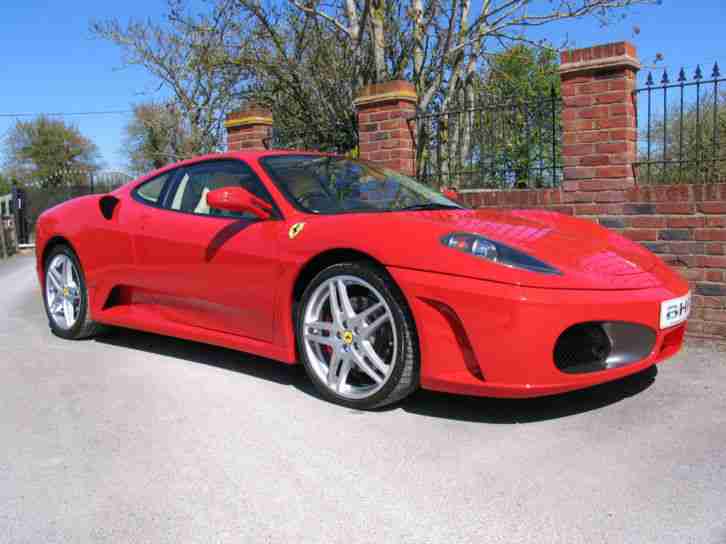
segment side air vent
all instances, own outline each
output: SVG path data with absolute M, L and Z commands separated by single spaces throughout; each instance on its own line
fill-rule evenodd
M 115 197 L 110 195 L 106 195 L 101 198 L 99 202 L 100 209 L 102 214 L 104 218 L 108 220 L 112 219 L 114 211 L 119 202 L 119 199 Z

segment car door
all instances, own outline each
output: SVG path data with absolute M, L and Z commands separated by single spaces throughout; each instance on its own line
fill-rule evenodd
M 212 160 L 183 169 L 166 192 L 161 208 L 150 208 L 143 219 L 136 245 L 138 269 L 145 277 L 144 285 L 152 291 L 154 304 L 166 319 L 190 325 L 271 342 L 273 335 L 275 297 L 281 270 L 278 260 L 277 242 L 282 223 L 279 212 L 270 220 L 261 220 L 250 214 L 238 214 L 210 209 L 206 201 L 207 192 L 223 187 L 240 186 L 274 205 L 271 197 L 260 180 L 247 164 L 238 160 Z

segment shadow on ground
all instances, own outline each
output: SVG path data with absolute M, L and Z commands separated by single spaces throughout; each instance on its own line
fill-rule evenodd
M 574 392 L 535 399 L 503 399 L 468 397 L 420 390 L 401 403 L 381 409 L 383 411 L 401 409 L 414 414 L 457 420 L 495 424 L 529 423 L 570 416 L 601 408 L 638 394 L 654 383 L 658 370 L 653 366 L 623 379 Z M 289 366 L 264 358 L 206 344 L 126 329 L 114 329 L 106 335 L 95 339 L 102 343 L 167 356 L 215 367 L 292 387 L 323 402 L 304 372 L 302 365 Z

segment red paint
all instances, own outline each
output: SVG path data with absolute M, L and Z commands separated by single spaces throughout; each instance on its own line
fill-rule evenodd
M 246 190 L 240 187 L 227 187 L 211 191 L 207 196 L 207 201 L 210 207 L 216 209 L 242 213 L 247 212 L 251 213 L 261 219 L 269 219 L 272 211 L 268 204 L 263 200 L 254 196 Z
M 49 239 L 62 236 L 78 253 L 88 282 L 92 317 L 97 321 L 191 339 L 258 354 L 292 364 L 296 362 L 292 312 L 293 287 L 304 265 L 328 249 L 348 249 L 363 252 L 386 267 L 406 297 L 416 323 L 421 344 L 421 384 L 424 388 L 476 395 L 524 397 L 557 393 L 612 380 L 638 371 L 675 353 L 681 348 L 684 325 L 658 332 L 660 302 L 687 293 L 687 283 L 644 248 L 594 223 L 552 212 L 531 210 L 504 212 L 485 210 L 422 211 L 328 215 L 306 214 L 291 206 L 258 163 L 258 158 L 282 152 L 252 152 L 205 156 L 182 164 L 190 164 L 219 157 L 245 161 L 265 184 L 279 211 L 266 220 L 247 220 L 191 214 L 151 207 L 131 197 L 135 187 L 165 170 L 140 178 L 112 193 L 119 201 L 109 221 L 99 212 L 100 195 L 73 199 L 42 214 L 37 227 L 38 272 L 42 282 L 42 256 Z M 584 375 L 560 373 L 551 358 L 558 335 L 574 323 L 597 320 L 619 320 L 644 324 L 658 331 L 656 346 L 648 358 L 630 366 Z M 439 239 L 451 232 L 479 233 L 526 252 L 559 269 L 564 274 L 550 276 L 503 266 L 442 246 Z M 304 221 L 305 227 L 294 239 L 287 235 L 292 225 Z

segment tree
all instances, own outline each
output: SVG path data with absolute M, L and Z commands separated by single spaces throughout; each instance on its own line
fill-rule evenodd
M 181 0 L 169 0 L 165 14 L 166 24 L 138 21 L 123 24 L 116 20 L 92 22 L 92 34 L 117 44 L 122 50 L 125 64 L 143 66 L 160 80 L 160 86 L 170 92 L 187 125 L 198 133 L 196 140 L 202 143 L 197 152 L 213 151 L 223 143 L 223 123 L 225 115 L 244 101 L 253 101 L 274 111 L 276 135 L 284 144 L 312 147 L 330 147 L 348 149 L 356 145 L 355 113 L 352 106 L 359 71 L 367 65 L 355 63 L 343 38 L 317 18 L 303 14 L 286 2 L 262 7 L 257 1 L 241 4 L 236 0 L 216 0 L 208 14 L 188 15 Z
M 149 103 L 136 104 L 133 108 L 133 119 L 125 126 L 125 135 L 123 145 L 123 152 L 128 157 L 130 171 L 140 174 L 162 167 L 172 162 L 193 156 L 204 150 L 204 143 L 196 139 L 198 132 L 194 131 L 174 103 Z
M 244 63 L 230 63 L 228 58 L 239 58 L 246 43 L 246 28 L 239 23 L 236 9 L 226 0 L 219 0 L 208 13 L 193 17 L 185 13 L 185 7 L 181 0 L 169 0 L 165 24 L 150 22 L 134 21 L 124 24 L 117 20 L 91 22 L 91 32 L 96 36 L 120 46 L 125 64 L 143 67 L 160 81 L 160 87 L 172 95 L 173 101 L 191 134 L 191 140 L 195 142 L 195 154 L 216 151 L 223 140 L 223 117 L 239 99 L 240 90 L 246 77 Z
M 337 29 L 329 27 L 322 21 L 299 11 L 287 3 L 265 9 L 255 0 L 239 0 L 242 14 L 249 14 L 255 27 L 254 36 L 255 46 L 246 49 L 246 56 L 229 61 L 247 63 L 254 75 L 246 90 L 246 98 L 272 109 L 277 139 L 284 146 L 315 148 L 334 151 L 347 151 L 357 146 L 357 127 L 353 101 L 361 73 L 369 70 L 370 63 L 356 61 L 348 44 Z
M 352 100 L 363 85 L 401 78 L 411 80 L 417 88 L 419 112 L 426 113 L 449 110 L 454 102 L 474 103 L 482 79 L 492 69 L 491 60 L 519 43 L 554 52 L 552 43 L 534 42 L 528 31 L 535 27 L 592 16 L 604 23 L 624 15 L 628 7 L 641 4 L 658 4 L 661 0 L 450 0 L 269 0 L 210 0 L 209 12 L 190 16 L 181 0 L 169 0 L 165 24 L 133 21 L 125 26 L 117 21 L 96 22 L 91 26 L 94 34 L 121 46 L 126 62 L 146 67 L 173 95 L 187 121 L 215 145 L 220 143 L 223 115 L 244 100 L 253 100 L 273 109 L 276 128 L 286 142 L 306 146 L 325 144 L 341 150 L 355 146 L 356 128 Z M 465 145 L 472 140 L 472 133 L 463 133 L 458 141 Z
M 77 127 L 46 116 L 41 116 L 31 121 L 18 121 L 12 129 L 6 139 L 6 172 L 23 183 L 34 182 L 44 187 L 58 186 L 72 179 L 85 179 L 89 173 L 97 170 L 99 165 L 99 154 L 96 145 L 81 134 Z
M 9 178 L 5 177 L 2 172 L 0 175 L 0 196 L 3 196 L 11 192 L 12 188 L 12 184 Z
M 362 58 L 367 50 L 371 51 L 374 67 L 371 82 L 384 81 L 392 76 L 404 76 L 415 83 L 419 97 L 419 108 L 425 111 L 438 101 L 447 106 L 461 88 L 473 100 L 475 77 L 492 54 L 518 43 L 533 43 L 526 33 L 529 29 L 560 21 L 596 16 L 603 24 L 623 13 L 622 9 L 639 4 L 658 4 L 661 0 L 558 0 L 549 2 L 529 0 L 483 0 L 477 4 L 467 0 L 444 2 L 440 0 L 335 0 L 289 0 L 298 9 L 319 18 L 338 30 L 349 43 L 354 57 Z M 240 0 L 244 6 L 248 0 Z

